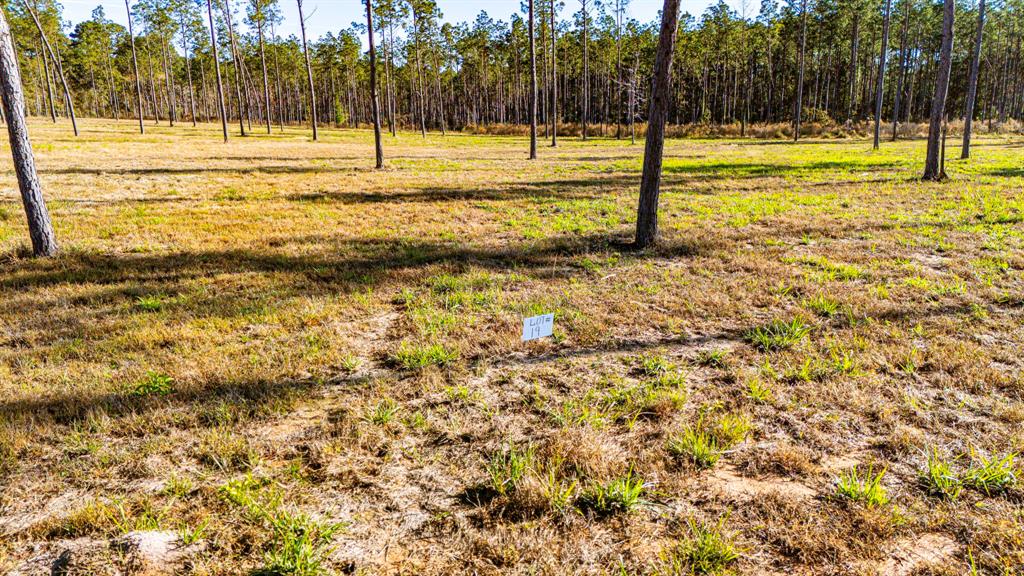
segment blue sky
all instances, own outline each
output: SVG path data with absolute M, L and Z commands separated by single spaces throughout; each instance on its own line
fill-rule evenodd
M 329 31 L 335 32 L 349 26 L 353 21 L 362 19 L 362 0 L 303 0 L 307 18 L 307 33 L 314 39 Z M 446 20 L 454 22 L 473 20 L 480 11 L 485 10 L 495 19 L 507 20 L 512 13 L 519 10 L 520 0 L 436 0 Z M 96 5 L 102 5 L 108 17 L 122 24 L 126 23 L 124 0 L 62 0 L 65 19 L 74 23 L 88 18 Z M 663 0 L 631 0 L 630 16 L 642 20 L 652 20 L 663 5 Z M 283 35 L 298 34 L 298 21 L 295 0 L 280 0 L 285 21 L 278 32 Z M 699 15 L 714 0 L 682 0 L 683 10 Z M 578 10 L 578 0 L 566 0 L 567 14 Z M 738 9 L 743 0 L 729 0 L 730 4 Z M 756 2 L 748 0 L 749 11 L 754 11 Z M 245 0 L 231 0 L 233 4 L 240 7 Z

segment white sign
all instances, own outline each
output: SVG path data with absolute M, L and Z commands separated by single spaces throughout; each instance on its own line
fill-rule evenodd
M 554 323 L 554 313 L 524 319 L 523 326 L 522 341 L 529 341 L 552 336 Z

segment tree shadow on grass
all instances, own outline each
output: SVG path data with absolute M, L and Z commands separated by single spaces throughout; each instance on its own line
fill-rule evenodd
M 234 424 L 289 411 L 292 404 L 311 395 L 322 386 L 360 388 L 366 386 L 366 376 L 346 376 L 323 380 L 308 378 L 255 379 L 241 380 L 211 379 L 165 395 L 143 395 L 128 390 L 99 393 L 80 392 L 45 394 L 15 399 L 0 399 L 0 422 L 24 423 L 36 426 L 45 421 L 61 425 L 72 425 L 100 415 L 115 418 L 128 418 L 152 412 L 187 408 L 186 416 L 174 418 L 174 426 L 216 427 L 224 424 L 225 416 Z M 497 366 L 525 366 L 567 359 L 578 359 L 625 353 L 640 353 L 672 345 L 687 344 L 698 346 L 723 338 L 740 338 L 740 332 L 727 332 L 718 334 L 696 337 L 677 335 L 643 341 L 633 340 L 614 340 L 594 347 L 566 349 L 535 356 L 497 359 Z
M 100 414 L 114 418 L 131 417 L 150 412 L 186 408 L 189 422 L 174 418 L 174 426 L 216 427 L 224 424 L 225 414 L 234 422 L 242 422 L 289 411 L 294 402 L 309 397 L 321 386 L 365 387 L 365 376 L 346 376 L 327 380 L 283 378 L 275 380 L 265 379 L 235 380 L 213 379 L 164 396 L 142 395 L 127 391 L 92 394 L 84 392 L 42 395 L 29 398 L 0 399 L 0 422 L 23 423 L 38 426 L 41 420 L 63 425 L 72 425 Z M 748 327 L 732 327 L 697 335 L 674 334 L 652 339 L 619 339 L 588 347 L 560 349 L 549 353 L 523 356 L 518 354 L 489 359 L 492 366 L 500 368 L 522 367 L 568 360 L 583 360 L 603 357 L 610 354 L 638 354 L 674 346 L 704 347 L 715 342 L 727 341 L 740 342 L 745 340 Z M 971 308 L 969 304 L 958 302 L 923 306 L 906 306 L 883 312 L 874 318 L 891 322 L 914 323 L 931 318 L 946 318 L 967 313 Z M 472 491 L 462 495 L 468 501 L 487 501 L 495 495 L 486 492 Z M 836 327 L 842 327 L 844 320 L 835 320 Z M 1020 308 L 1019 302 L 1003 306 Z
M 1015 178 L 1024 177 L 1024 167 L 1011 167 L 1009 168 L 1002 168 L 988 171 L 984 173 L 993 176 L 1011 178 Z
M 148 412 L 179 408 L 183 406 L 193 407 L 188 413 L 196 425 L 207 427 L 223 426 L 226 416 L 233 421 L 243 421 L 280 412 L 296 401 L 309 395 L 320 383 L 311 379 L 305 380 L 286 379 L 274 380 L 257 379 L 242 381 L 214 380 L 165 395 L 142 395 L 127 391 L 92 394 L 85 392 L 43 395 L 0 402 L 0 421 L 17 422 L 33 422 L 41 418 L 60 425 L 70 425 L 100 414 L 114 418 L 129 417 Z M 358 383 L 354 378 L 349 384 Z
M 737 178 L 779 177 L 798 175 L 808 175 L 819 172 L 843 172 L 888 170 L 901 168 L 905 164 L 895 161 L 876 161 L 866 162 L 858 160 L 842 161 L 836 160 L 801 163 L 714 162 L 679 165 L 667 164 L 664 168 L 664 174 L 675 174 L 703 175 L 730 179 Z
M 536 279 L 564 279 L 586 274 L 581 257 L 620 250 L 625 239 L 604 235 L 581 236 L 569 236 L 495 246 L 447 242 L 339 238 L 328 236 L 307 236 L 264 250 L 244 249 L 142 254 L 71 252 L 49 260 L 13 260 L 0 275 L 0 295 L 7 293 L 0 310 L 15 322 L 14 335 L 25 331 L 41 334 L 49 342 L 80 337 L 85 327 L 109 318 L 126 318 L 139 313 L 152 313 L 138 306 L 142 297 L 155 297 L 158 313 L 184 319 L 205 318 L 258 318 L 282 302 L 295 297 L 361 293 L 370 288 L 407 287 L 441 271 L 478 269 L 525 274 Z M 695 256 L 708 248 L 705 243 L 670 239 L 654 250 L 633 254 L 631 258 L 674 258 Z M 53 301 L 39 292 L 65 285 L 89 286 L 62 300 L 64 321 L 54 324 L 52 314 Z M 0 339 L 0 345 L 21 346 L 17 341 Z M 206 280 L 219 278 L 213 285 Z
M 37 288 L 62 284 L 112 284 L 130 281 L 172 281 L 181 279 L 250 272 L 287 272 L 305 275 L 310 281 L 338 283 L 340 289 L 352 282 L 358 290 L 365 287 L 369 279 L 382 279 L 382 274 L 394 271 L 407 271 L 437 264 L 454 264 L 496 270 L 536 272 L 564 263 L 566 259 L 619 249 L 624 237 L 603 233 L 583 236 L 569 235 L 495 246 L 455 242 L 385 239 L 351 238 L 316 235 L 294 238 L 266 250 L 242 249 L 188 251 L 157 254 L 136 254 L 75 251 L 50 259 L 14 259 L 0 274 L 0 288 L 18 289 Z M 643 253 L 641 257 L 660 258 L 696 256 L 708 246 L 700 240 L 668 239 L 653 250 Z M 324 253 L 308 253 L 310 245 L 328 248 Z
M 48 175 L 80 175 L 103 176 L 138 176 L 228 174 L 299 174 L 373 172 L 372 167 L 366 166 L 311 166 L 289 165 L 260 165 L 255 166 L 221 167 L 200 166 L 175 168 L 165 167 L 141 168 L 98 168 L 76 167 L 53 169 L 40 169 L 40 173 Z
M 287 195 L 286 199 L 297 202 L 335 202 L 346 204 L 425 203 L 459 201 L 503 201 L 529 199 L 553 199 L 558 200 L 593 199 L 628 188 L 631 192 L 634 185 L 638 186 L 637 180 L 631 177 L 619 176 L 554 180 L 526 183 L 497 184 L 487 188 L 427 187 L 407 192 L 382 193 L 376 192 L 324 191 Z

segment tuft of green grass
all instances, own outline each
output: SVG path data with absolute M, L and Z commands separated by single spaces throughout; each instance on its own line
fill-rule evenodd
M 366 421 L 379 426 L 385 426 L 392 422 L 401 410 L 400 406 L 392 398 L 384 398 L 371 408 L 364 417 Z
M 145 378 L 133 385 L 131 389 L 131 393 L 136 396 L 148 396 L 153 395 L 162 396 L 170 394 L 174 391 L 174 380 L 168 375 L 156 372 L 148 372 Z
M 272 527 L 274 538 L 270 547 L 265 553 L 264 558 L 265 566 L 255 573 L 267 576 L 320 576 L 332 573 L 328 567 L 328 560 L 331 550 L 330 545 L 334 536 L 344 528 L 343 524 L 331 523 L 315 520 L 304 514 L 290 511 L 280 510 L 266 518 Z
M 339 364 L 344 371 L 348 373 L 353 373 L 357 371 L 361 364 L 361 360 L 356 356 L 348 354 L 341 357 Z
M 726 573 L 740 558 L 741 552 L 734 542 L 734 536 L 723 529 L 727 517 L 723 517 L 714 525 L 688 519 L 689 535 L 684 541 L 663 554 L 668 575 L 716 575 Z
M 745 440 L 751 429 L 751 424 L 748 416 L 737 413 L 726 413 L 710 424 L 703 416 L 695 426 L 686 426 L 680 434 L 670 437 L 667 448 L 669 453 L 675 458 L 689 461 L 699 470 L 711 469 L 716 464 L 723 454 Z
M 196 455 L 200 461 L 215 468 L 226 471 L 235 470 L 251 470 L 257 467 L 261 459 L 259 454 L 250 444 L 245 436 L 234 432 L 228 427 L 218 427 L 211 430 L 201 438 Z
M 811 327 L 800 318 L 795 318 L 788 322 L 777 319 L 763 326 L 755 328 L 747 332 L 746 339 L 762 351 L 767 352 L 790 348 L 805 338 L 811 332 Z
M 186 525 L 179 528 L 177 532 L 179 540 L 183 546 L 190 546 L 202 540 L 209 525 L 209 520 L 203 520 L 200 524 L 193 526 Z
M 430 366 L 450 366 L 458 360 L 459 356 L 457 352 L 446 348 L 440 344 L 421 346 L 403 342 L 398 349 L 392 356 L 393 363 L 406 370 L 421 370 Z
M 674 365 L 662 356 L 651 354 L 637 357 L 638 371 L 642 374 L 649 377 L 658 377 L 666 374 L 675 369 Z
M 282 506 L 282 492 L 271 487 L 268 480 L 248 476 L 230 481 L 217 490 L 224 499 L 242 508 L 250 521 L 262 525 L 271 531 L 272 537 L 264 553 L 264 565 L 253 573 L 262 576 L 323 576 L 332 573 L 327 565 L 331 550 L 330 545 L 335 535 L 347 526 L 342 523 L 332 523 L 316 520 L 302 513 L 286 509 Z
M 747 397 L 753 401 L 760 404 L 765 404 L 771 401 L 772 397 L 772 390 L 770 386 L 762 381 L 760 378 L 754 378 L 749 381 L 747 385 Z
M 579 497 L 577 504 L 581 509 L 591 511 L 600 516 L 605 516 L 631 512 L 645 503 L 643 497 L 648 488 L 647 484 L 631 470 L 626 475 L 617 477 L 603 484 L 594 484 Z
M 682 433 L 669 439 L 668 450 L 673 457 L 690 461 L 699 469 L 703 470 L 712 468 L 720 459 L 722 452 L 715 437 L 708 432 L 697 427 L 686 427 Z
M 806 256 L 796 260 L 799 262 L 810 267 L 818 269 L 822 274 L 826 280 L 837 280 L 846 281 L 861 279 L 865 274 L 858 267 L 848 264 L 834 262 L 823 256 Z
M 750 420 L 746 415 L 738 413 L 727 413 L 720 417 L 711 431 L 718 445 L 728 450 L 744 441 L 748 435 L 752 427 Z
M 1017 476 L 1015 466 L 1016 453 L 1011 453 L 1001 457 L 994 454 L 990 459 L 979 457 L 971 465 L 964 477 L 965 486 L 982 492 L 989 496 L 1003 493 L 1015 486 L 1017 482 Z
M 137 296 L 135 303 L 135 307 L 145 312 L 156 312 L 163 309 L 165 302 L 165 296 L 158 294 L 153 295 Z
M 492 455 L 486 466 L 491 486 L 498 494 L 505 495 L 515 490 L 531 471 L 534 465 L 536 451 L 531 445 L 521 449 L 511 446 Z
M 838 302 L 826 296 L 820 294 L 804 300 L 803 304 L 808 309 L 818 315 L 824 317 L 833 317 L 839 312 L 840 306 Z
M 704 367 L 723 368 L 727 366 L 727 362 L 728 350 L 720 349 L 715 349 L 713 350 L 703 350 L 699 352 L 696 358 L 697 364 Z
M 882 484 L 882 480 L 886 472 L 884 468 L 875 475 L 873 467 L 869 467 L 865 474 L 861 474 L 855 465 L 850 472 L 843 474 L 836 478 L 837 492 L 839 496 L 851 501 L 860 503 L 869 508 L 883 506 L 890 501 Z
M 183 498 L 192 493 L 195 488 L 193 483 L 189 478 L 180 476 L 176 474 L 172 474 L 161 492 L 166 495 L 179 498 Z
M 963 489 L 963 483 L 961 479 L 954 471 L 950 463 L 943 459 L 937 450 L 931 449 L 928 453 L 926 468 L 920 472 L 918 479 L 919 483 L 928 495 L 952 501 L 957 499 Z
M 575 498 L 577 491 L 577 480 L 567 481 L 561 478 L 555 468 L 549 467 L 545 473 L 540 475 L 539 479 L 541 484 L 541 493 L 549 508 L 554 511 L 563 514 L 568 512 Z

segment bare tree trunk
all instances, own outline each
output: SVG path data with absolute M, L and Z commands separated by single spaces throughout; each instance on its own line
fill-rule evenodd
M 388 109 L 390 129 L 392 137 L 397 137 L 396 99 L 397 89 L 395 85 L 394 45 L 394 24 L 392 19 L 388 24 L 388 44 L 386 66 L 386 78 L 385 80 L 387 87 Z
M 878 151 L 880 144 L 881 119 L 884 95 L 884 84 L 886 69 L 889 36 L 891 9 L 891 4 L 892 0 L 886 0 L 883 22 L 883 29 L 876 97 L 875 116 L 874 139 L 873 148 Z
M 13 37 L 4 13 L 0 9 L 0 86 L 4 115 L 6 120 L 13 160 L 25 211 L 34 255 L 38 257 L 47 257 L 57 255 L 58 246 L 50 217 L 46 206 L 37 172 L 24 114 L 25 106 L 20 73 L 15 52 Z
M 557 147 L 558 141 L 557 133 L 558 127 L 558 86 L 557 45 L 556 13 L 557 1 L 552 0 L 551 5 L 550 17 L 552 50 L 552 94 L 551 98 L 552 102 L 551 113 L 552 135 L 551 147 Z
M 167 93 L 167 99 L 169 115 L 169 124 L 172 128 L 176 119 L 176 102 L 172 74 L 172 67 L 168 55 L 168 47 L 169 41 L 162 41 L 161 44 L 165 74 L 165 85 Z
M 381 137 L 381 132 L 380 109 L 378 99 L 376 61 L 376 50 L 374 42 L 374 26 L 372 14 L 372 0 L 366 0 L 366 12 L 367 16 L 369 47 L 370 89 L 372 117 L 375 141 L 376 168 L 381 170 L 384 166 L 384 156 Z
M 55 68 L 61 82 L 64 91 L 69 114 L 72 124 L 75 137 L 79 134 L 72 96 L 65 76 L 60 58 L 55 53 L 44 32 L 35 10 L 31 7 L 27 0 L 24 0 L 24 4 L 37 28 L 44 46 L 55 64 Z
M 110 55 L 108 52 L 106 60 L 106 66 L 113 114 L 115 122 L 119 121 L 119 102 L 112 72 Z
M 139 71 L 136 47 L 134 38 L 133 25 L 129 0 L 125 0 L 128 22 L 130 42 L 131 46 L 133 67 L 135 80 L 137 101 L 137 109 L 139 124 L 140 134 L 144 134 L 144 119 L 141 80 Z
M 216 75 L 217 87 L 218 105 L 222 128 L 224 141 L 227 142 L 229 137 L 228 133 L 227 118 L 222 76 L 220 69 L 214 18 L 212 8 L 212 0 L 207 0 L 208 15 L 210 24 L 210 28 L 212 55 Z
M 616 36 L 616 72 L 617 76 L 615 90 L 615 99 L 617 103 L 616 122 L 616 139 L 621 139 L 622 131 L 621 119 L 622 113 L 622 85 L 623 81 L 622 74 L 621 37 L 622 19 L 624 7 L 621 4 L 621 0 L 617 0 L 615 8 Z
M 636 114 L 638 94 L 638 74 L 640 62 L 640 53 L 637 49 L 635 56 L 635 63 L 631 73 L 629 99 L 629 110 L 630 124 L 631 144 L 636 144 Z
M 303 0 L 297 0 L 303 49 L 309 90 L 310 106 L 312 125 L 313 140 L 318 141 L 317 115 L 316 112 L 315 91 L 311 64 L 305 29 L 305 21 L 302 8 L 302 4 Z
M 271 134 L 272 130 L 272 126 L 269 83 L 265 53 L 265 43 L 263 29 L 263 22 L 261 17 L 257 23 L 257 27 L 264 89 L 265 107 L 265 115 L 267 134 Z
M 434 54 L 434 62 L 436 71 L 435 75 L 437 95 L 437 108 L 442 136 L 446 135 L 447 126 L 446 125 L 447 121 L 446 118 L 444 100 L 441 81 L 441 72 L 442 70 L 436 52 Z
M 241 56 L 236 44 L 231 15 L 231 11 L 230 0 L 224 0 L 223 11 L 225 18 L 225 22 L 229 40 L 229 45 L 235 70 L 235 77 L 236 99 L 238 106 L 238 111 L 240 130 L 241 136 L 246 136 L 246 129 L 245 122 L 247 114 L 247 100 L 243 98 L 242 92 L 244 80 L 243 62 L 241 60 Z
M 529 30 L 531 77 L 530 100 L 529 104 L 530 108 L 530 145 L 529 158 L 532 160 L 537 158 L 537 142 L 538 122 L 537 118 L 538 106 L 537 67 L 535 32 L 535 11 L 534 0 L 529 0 Z
M 805 65 L 807 26 L 807 0 L 802 0 L 802 21 L 801 44 L 799 59 L 799 67 L 797 85 L 797 96 L 795 105 L 794 126 L 794 141 L 799 141 L 801 127 L 804 84 Z
M 851 45 L 850 70 L 850 77 L 847 116 L 847 122 L 852 124 L 855 104 L 857 73 L 858 68 L 859 32 L 859 13 L 855 13 L 852 28 L 853 26 Z
M 940 162 L 940 153 L 942 129 L 948 92 L 952 61 L 952 52 L 954 40 L 953 32 L 955 13 L 955 0 L 944 0 L 944 14 L 940 58 L 936 75 L 936 86 L 931 113 L 926 162 L 923 179 L 935 181 L 943 179 L 946 175 L 941 171 Z
M 182 35 L 182 44 L 185 60 L 185 66 L 187 74 L 191 116 L 194 128 L 197 124 L 195 102 L 195 96 L 191 68 L 191 62 L 189 54 L 189 47 L 187 34 L 183 15 L 180 20 Z
M 417 12 L 414 7 L 413 11 L 414 28 L 413 37 L 416 64 L 415 62 L 417 76 L 416 80 L 418 96 L 419 118 L 422 138 L 426 138 L 426 123 L 424 86 L 421 57 L 419 21 Z
M 980 0 L 977 27 L 968 84 L 968 93 L 966 107 L 962 150 L 961 159 L 969 159 L 971 155 L 971 144 L 973 121 L 975 110 L 983 35 L 985 18 L 986 0 Z
M 590 0 L 580 0 L 582 5 L 583 19 L 583 85 L 582 96 L 583 100 L 581 125 L 582 129 L 582 140 L 586 141 L 588 137 L 587 130 L 589 112 L 590 96 L 589 61 L 589 36 L 588 21 L 587 4 Z
M 680 0 L 665 0 L 663 10 L 660 37 L 655 60 L 648 128 L 645 147 L 645 155 L 638 211 L 635 247 L 642 249 L 648 247 L 656 241 L 658 233 L 658 205 L 663 158 L 665 128 L 669 110 L 671 86 L 671 71 L 679 14 Z
M 278 49 L 275 48 L 274 53 L 275 79 L 275 85 L 277 97 L 277 104 L 279 127 L 279 132 L 283 133 L 284 129 L 285 106 L 284 95 L 281 82 L 281 74 L 279 62 Z M 271 36 L 276 44 L 277 39 L 272 20 L 271 23 Z
M 894 103 L 892 125 L 892 141 L 895 142 L 898 138 L 898 132 L 901 103 L 907 64 L 907 50 L 908 36 L 911 12 L 912 5 L 910 1 L 906 2 L 904 19 L 901 34 L 899 67 L 897 77 L 897 87 L 894 96 Z
M 49 108 L 52 122 L 56 123 L 57 119 L 56 115 L 53 90 L 50 78 L 49 68 L 43 46 L 43 41 L 40 37 L 40 54 L 43 67 L 43 75 L 45 78 L 46 87 L 49 104 Z

